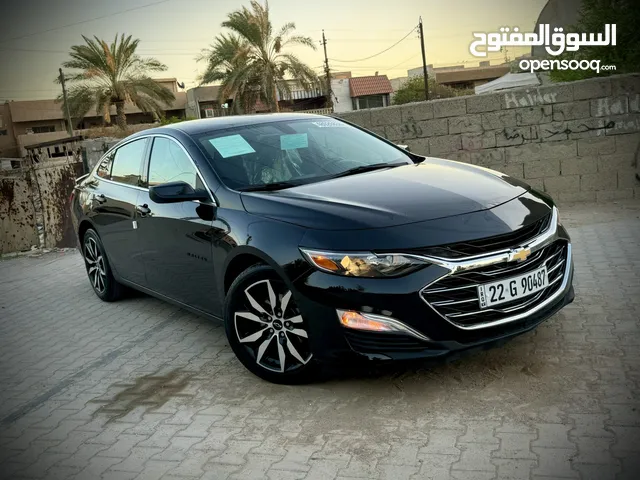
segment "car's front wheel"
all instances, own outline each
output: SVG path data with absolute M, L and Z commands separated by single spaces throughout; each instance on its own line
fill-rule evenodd
M 115 280 L 111 269 L 102 243 L 97 233 L 93 229 L 89 229 L 84 233 L 82 246 L 86 269 L 92 287 L 97 296 L 104 301 L 111 302 L 119 299 L 122 295 L 124 287 Z
M 294 384 L 312 381 L 315 377 L 317 367 L 310 346 L 307 326 L 296 304 L 291 291 L 280 277 L 270 266 L 258 265 L 248 269 L 238 276 L 229 289 L 225 306 L 225 327 L 228 340 L 234 352 L 243 365 L 254 374 L 270 382 L 286 384 Z

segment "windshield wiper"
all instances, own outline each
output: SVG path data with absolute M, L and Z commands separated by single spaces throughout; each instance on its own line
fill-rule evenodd
M 396 167 L 396 166 L 409 165 L 404 162 L 394 162 L 392 163 L 378 163 L 376 164 L 359 166 L 330 176 L 329 178 L 336 178 L 358 174 L 376 170 L 380 169 Z
M 239 191 L 245 192 L 256 191 L 270 191 L 279 190 L 301 185 L 301 182 L 287 181 L 280 181 L 267 184 L 252 185 L 245 187 L 239 189 Z

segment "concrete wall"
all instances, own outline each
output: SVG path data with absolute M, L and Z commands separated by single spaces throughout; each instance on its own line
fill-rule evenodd
M 353 110 L 352 100 L 350 96 L 349 83 L 349 79 L 331 79 L 331 88 L 334 95 L 334 112 L 347 112 Z
M 115 126 L 87 129 L 80 129 L 74 130 L 74 135 L 79 135 L 91 138 L 116 137 L 123 138 L 136 132 L 151 128 L 157 127 L 159 124 L 149 123 L 143 124 L 127 125 L 127 130 L 124 132 Z M 45 142 L 67 138 L 69 136 L 65 130 L 60 132 L 55 132 L 36 134 L 27 134 L 18 136 L 17 140 L 19 149 L 20 156 L 26 156 L 27 152 L 25 147 Z
M 98 162 L 107 150 L 121 140 L 121 139 L 110 137 L 104 137 L 102 138 L 90 139 L 82 140 L 81 145 L 85 152 L 87 160 L 88 169 L 91 170 Z
M 0 254 L 28 250 L 33 246 L 46 248 L 61 247 L 75 247 L 76 243 L 69 210 L 69 199 L 75 183 L 75 179 L 83 174 L 83 166 L 80 154 L 57 160 L 47 160 L 31 166 L 29 159 L 22 159 L 22 168 L 13 170 L 0 170 Z
M 82 162 L 77 162 L 64 160 L 57 162 L 45 162 L 32 171 L 37 188 L 34 194 L 40 196 L 42 207 L 44 234 L 44 247 L 48 248 L 59 247 L 76 247 L 76 241 L 69 210 L 70 206 L 69 201 L 75 183 L 75 179 L 83 174 Z
M 34 207 L 31 197 L 31 187 L 29 177 L 19 176 L 0 177 L 0 254 L 19 251 L 28 250 L 33 246 L 39 246 L 38 237 L 34 219 L 35 215 Z
M 640 142 L 640 74 L 631 74 L 483 95 L 478 95 L 415 103 L 398 106 L 337 114 L 395 142 L 409 145 L 414 153 L 462 161 L 497 170 L 526 181 L 536 188 L 547 192 L 560 201 L 602 201 L 626 198 L 640 198 L 640 184 L 635 177 L 638 146 Z

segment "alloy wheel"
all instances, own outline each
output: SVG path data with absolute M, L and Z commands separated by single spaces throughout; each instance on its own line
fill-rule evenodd
M 307 364 L 312 358 L 307 334 L 302 317 L 292 298 L 291 291 L 285 288 L 284 283 L 271 280 L 262 280 L 252 284 L 244 290 L 244 310 L 234 312 L 234 327 L 239 342 L 251 352 L 257 364 L 268 370 L 280 373 L 293 371 Z
M 107 275 L 104 257 L 97 243 L 94 238 L 89 237 L 85 241 L 85 260 L 90 281 L 93 287 L 99 294 L 103 294 L 105 292 L 107 283 Z

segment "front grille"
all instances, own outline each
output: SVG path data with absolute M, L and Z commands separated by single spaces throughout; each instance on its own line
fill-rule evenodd
M 425 343 L 416 338 L 409 335 L 378 332 L 370 332 L 347 329 L 344 329 L 345 336 L 349 344 L 355 351 L 363 353 L 387 353 L 392 352 L 397 353 L 404 352 L 409 353 L 425 350 L 429 347 Z
M 503 249 L 510 248 L 522 245 L 543 232 L 547 229 L 550 223 L 552 216 L 551 212 L 538 220 L 532 223 L 514 231 L 506 234 L 442 246 L 423 248 L 416 251 L 418 254 L 452 259 L 495 252 Z
M 566 240 L 559 240 L 535 252 L 525 261 L 520 263 L 504 262 L 446 276 L 430 285 L 420 292 L 424 300 L 443 317 L 460 326 L 472 326 L 501 320 L 536 306 L 554 294 L 560 286 L 565 275 L 568 249 Z M 547 287 L 530 296 L 481 310 L 477 292 L 477 285 L 506 279 L 535 270 L 543 265 L 547 267 L 549 285 Z

